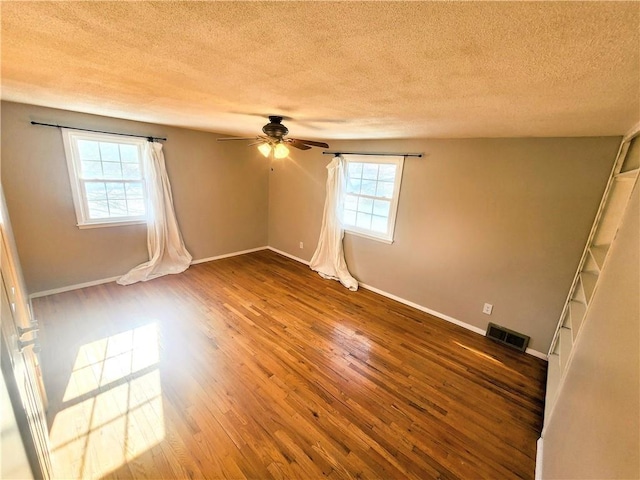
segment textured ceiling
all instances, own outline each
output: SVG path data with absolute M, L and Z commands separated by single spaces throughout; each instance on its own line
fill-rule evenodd
M 235 134 L 257 134 L 269 114 L 285 115 L 292 136 L 307 138 L 508 137 L 529 136 L 577 136 L 623 134 L 639 121 L 640 2 L 121 2 L 2 2 L 2 98 L 7 100 L 170 125 Z

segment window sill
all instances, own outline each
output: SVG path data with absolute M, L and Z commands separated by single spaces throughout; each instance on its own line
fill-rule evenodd
M 111 222 L 89 223 L 77 224 L 78 229 L 88 229 L 108 227 L 115 227 L 132 225 L 141 224 L 147 224 L 146 220 L 142 219 L 143 220 L 131 220 Z
M 344 233 L 369 239 L 387 244 L 393 244 L 394 240 L 393 239 L 389 239 L 366 234 L 366 233 L 355 231 L 344 229 Z

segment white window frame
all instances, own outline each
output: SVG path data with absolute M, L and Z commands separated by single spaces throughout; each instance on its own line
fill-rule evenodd
M 396 173 L 393 190 L 393 194 L 390 200 L 390 206 L 386 234 L 381 233 L 368 229 L 360 228 L 355 226 L 342 224 L 343 230 L 348 233 L 390 244 L 394 241 L 395 226 L 400 193 L 405 156 L 349 155 L 344 155 L 345 165 L 344 171 L 345 181 L 345 190 L 343 193 L 343 198 L 349 195 L 346 187 L 349 180 L 349 163 L 392 164 L 396 164 Z M 384 198 L 357 194 L 358 197 L 373 198 Z M 344 216 L 344 205 L 343 210 L 340 215 Z
M 102 133 L 95 133 L 63 128 L 62 133 L 66 158 L 78 229 L 117 226 L 146 223 L 146 215 L 132 216 L 121 216 L 108 218 L 90 219 L 89 210 L 84 183 L 81 173 L 81 162 L 78 145 L 79 140 L 97 141 L 129 145 L 133 145 L 137 147 L 142 177 L 142 186 L 144 197 L 145 209 L 148 213 L 148 202 L 146 188 L 146 182 L 143 158 L 144 147 L 148 140 L 144 138 L 117 135 Z M 122 182 L 123 180 L 104 178 L 95 180 L 109 182 Z

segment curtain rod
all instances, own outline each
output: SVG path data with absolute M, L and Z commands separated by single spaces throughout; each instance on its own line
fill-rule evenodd
M 115 135 L 124 136 L 143 138 L 147 138 L 151 141 L 156 140 L 160 140 L 165 141 L 168 139 L 163 137 L 158 137 L 146 135 L 128 134 L 115 132 L 111 132 L 91 129 L 72 127 L 63 125 L 43 123 L 32 121 L 31 122 L 32 125 L 36 125 L 52 127 L 61 128 L 66 128 L 76 130 Z
M 423 154 L 419 153 L 385 153 L 363 152 L 351 152 L 329 151 L 324 151 L 322 155 L 329 155 L 329 154 L 337 156 L 340 155 L 359 155 L 382 156 L 394 156 L 415 157 L 423 157 Z

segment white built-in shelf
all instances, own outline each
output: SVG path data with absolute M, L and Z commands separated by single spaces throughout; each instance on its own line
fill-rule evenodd
M 621 219 L 633 189 L 634 182 L 622 181 L 614 181 L 611 189 L 598 226 L 593 243 L 597 245 L 610 244 L 614 238 Z
M 560 330 L 560 361 L 561 371 L 564 371 L 568 362 L 572 350 L 573 344 L 572 332 L 571 328 L 563 327 Z
M 571 298 L 572 301 L 581 303 L 586 304 L 586 296 L 584 295 L 584 291 L 582 286 L 582 282 L 580 277 L 578 277 L 576 286 L 575 287 L 573 291 L 573 294 Z
M 635 179 L 638 174 L 640 170 L 640 169 L 633 169 L 635 170 L 631 170 L 623 172 L 618 173 L 615 177 L 616 179 L 623 180 L 635 180 Z
M 552 341 L 548 357 L 547 391 L 545 397 L 545 411 L 544 420 L 545 426 L 552 413 L 558 393 L 562 387 L 566 372 L 569 367 L 575 346 L 579 340 L 579 334 L 589 315 L 589 307 L 595 294 L 600 276 L 606 266 L 606 261 L 640 173 L 640 136 L 623 142 L 613 168 L 581 260 L 572 284 Z
M 548 356 L 547 384 L 547 388 L 545 396 L 545 404 L 549 405 L 553 404 L 561 378 L 560 358 L 558 353 L 553 353 Z M 548 414 L 551 409 L 545 408 L 545 423 Z
M 598 274 L 592 272 L 588 270 L 583 270 L 580 275 L 581 283 L 583 288 L 583 292 L 585 297 L 586 303 L 589 304 L 593 295 L 598 279 Z
M 575 342 L 586 313 L 587 305 L 584 303 L 576 301 L 571 301 L 570 304 L 571 329 L 573 342 Z
M 604 265 L 604 262 L 608 253 L 611 244 L 606 244 L 598 245 L 594 244 L 589 247 L 589 252 L 596 265 L 597 265 L 598 271 L 601 271 Z

